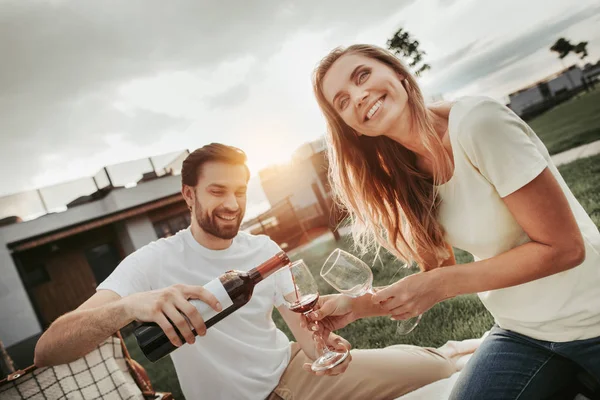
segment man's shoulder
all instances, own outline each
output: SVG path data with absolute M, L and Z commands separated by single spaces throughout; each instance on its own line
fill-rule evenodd
M 239 231 L 236 239 L 240 245 L 253 247 L 255 248 L 259 247 L 269 251 L 272 250 L 279 251 L 280 249 L 279 245 L 270 238 L 269 236 L 262 234 L 257 235 L 248 233 L 243 231 Z
M 259 235 L 249 233 L 244 231 L 239 231 L 237 237 L 240 242 L 244 242 L 248 243 L 257 244 L 261 243 L 264 244 L 271 243 L 275 243 L 270 237 L 264 234 L 257 234 Z

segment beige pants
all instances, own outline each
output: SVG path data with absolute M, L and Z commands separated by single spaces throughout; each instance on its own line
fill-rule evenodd
M 432 382 L 448 377 L 457 370 L 453 361 L 447 358 L 435 349 L 406 345 L 396 345 L 381 349 L 361 350 L 351 350 L 352 360 L 347 370 L 342 374 L 335 376 L 316 376 L 302 369 L 304 363 L 311 362 L 297 343 L 292 343 L 291 360 L 278 385 L 267 400 L 333 400 L 338 399 L 343 400 L 354 399 L 361 400 L 394 399 Z

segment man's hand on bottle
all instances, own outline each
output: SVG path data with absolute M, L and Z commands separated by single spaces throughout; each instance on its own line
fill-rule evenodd
M 336 366 L 330 369 L 324 371 L 320 371 L 316 372 L 311 369 L 311 363 L 306 363 L 303 365 L 303 369 L 308 372 L 310 372 L 318 376 L 335 376 L 344 373 L 348 367 L 352 359 L 352 355 L 350 352 L 347 357 L 343 362 Z M 346 340 L 340 336 L 331 332 L 325 341 L 325 344 L 332 350 L 336 351 L 343 352 L 351 350 L 351 344 Z
M 194 328 L 198 336 L 204 336 L 206 332 L 204 321 L 198 310 L 188 300 L 196 299 L 205 302 L 219 313 L 222 308 L 216 297 L 202 286 L 197 286 L 178 284 L 163 289 L 133 294 L 124 298 L 127 309 L 132 318 L 144 322 L 154 322 L 158 324 L 172 343 L 178 347 L 183 344 L 176 332 L 175 327 L 190 345 L 195 342 Z

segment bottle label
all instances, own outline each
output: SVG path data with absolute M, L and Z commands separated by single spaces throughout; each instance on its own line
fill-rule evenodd
M 221 305 L 223 310 L 224 310 L 233 305 L 233 302 L 223 285 L 219 278 L 215 278 L 202 287 L 207 290 L 211 293 L 217 298 Z M 188 301 L 197 308 L 204 321 L 206 321 L 218 314 L 212 307 L 200 300 L 192 299 Z

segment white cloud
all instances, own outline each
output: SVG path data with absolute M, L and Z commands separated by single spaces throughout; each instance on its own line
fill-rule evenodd
M 142 3 L 115 1 L 49 1 L 4 1 L 0 7 L 0 50 L 4 58 L 0 66 L 0 136 L 0 166 L 11 173 L 0 176 L 0 195 L 94 173 L 103 165 L 186 148 L 192 149 L 215 140 L 245 149 L 253 174 L 266 165 L 286 161 L 298 145 L 324 134 L 324 122 L 313 96 L 309 78 L 315 65 L 333 46 L 364 42 L 385 46 L 387 39 L 402 25 L 420 41 L 433 68 L 421 80 L 428 92 L 454 96 L 477 93 L 501 97 L 508 92 L 561 68 L 555 56 L 545 49 L 560 35 L 589 41 L 590 61 L 600 57 L 600 27 L 595 0 L 529 1 L 424 0 L 367 2 L 354 0 L 292 1 L 213 2 L 148 0 Z

